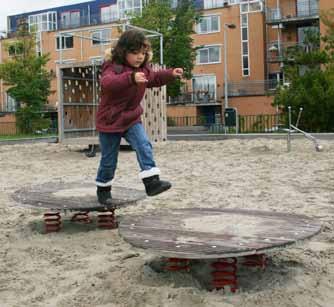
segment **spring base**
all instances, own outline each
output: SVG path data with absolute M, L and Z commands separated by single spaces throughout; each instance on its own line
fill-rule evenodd
M 92 222 L 92 221 L 88 214 L 90 212 L 84 211 L 86 212 L 79 212 L 74 214 L 71 219 L 72 222 L 77 222 L 87 224 Z
M 97 224 L 99 228 L 106 229 L 114 229 L 118 227 L 117 222 L 115 216 L 115 209 L 111 209 L 102 213 L 98 214 Z
M 190 270 L 190 263 L 189 259 L 175 258 L 167 258 L 166 260 L 165 269 L 168 271 L 184 271 L 189 272 Z
M 263 271 L 266 267 L 268 262 L 268 259 L 266 255 L 264 254 L 255 254 L 257 255 L 253 255 L 245 256 L 243 261 L 242 264 L 243 266 L 254 267 L 258 267 L 262 269 Z
M 48 212 L 44 214 L 44 218 L 45 232 L 47 233 L 54 232 L 58 232 L 61 228 L 61 217 L 60 212 Z
M 215 262 L 210 265 L 215 269 L 211 272 L 212 276 L 212 285 L 213 289 L 225 289 L 225 287 L 230 287 L 231 292 L 235 292 L 238 288 L 237 281 L 237 259 L 235 258 L 226 258 L 222 259 L 219 259 Z

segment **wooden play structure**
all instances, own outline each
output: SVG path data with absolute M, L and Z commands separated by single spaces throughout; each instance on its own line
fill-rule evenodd
M 97 137 L 97 133 L 95 129 L 95 118 L 100 96 L 100 86 L 99 81 L 101 73 L 101 64 L 97 62 L 94 63 L 82 62 L 80 63 L 59 65 L 59 87 L 60 91 L 59 116 L 59 140 L 63 143 L 86 144 L 98 144 Z M 143 124 L 151 141 L 155 142 L 166 141 L 167 137 L 166 104 L 166 87 L 159 88 L 147 89 L 146 93 L 142 102 L 144 112 L 142 118 Z M 158 70 L 160 65 L 154 65 L 153 69 Z
M 110 47 L 109 42 L 117 41 L 118 38 L 114 38 L 107 42 L 103 41 L 101 44 L 100 56 L 93 59 L 89 59 L 83 58 L 79 61 L 71 61 L 66 58 L 66 53 L 60 50 L 57 68 L 58 84 L 58 110 L 59 132 L 59 142 L 67 144 L 80 144 L 85 145 L 98 144 L 97 132 L 95 129 L 95 119 L 98 106 L 100 99 L 100 86 L 99 82 L 101 75 L 101 67 L 106 46 Z M 166 87 L 159 88 L 147 89 L 145 96 L 142 102 L 144 112 L 142 116 L 142 122 L 151 141 L 156 142 L 165 141 L 167 137 L 166 100 Z M 115 28 L 125 30 L 129 28 L 137 28 L 144 32 L 148 38 L 159 37 L 162 43 L 162 34 L 125 24 L 116 24 L 114 25 L 104 26 L 102 30 L 108 29 L 115 32 Z M 80 40 L 81 44 L 85 41 L 90 41 L 93 39 L 87 34 L 83 36 L 81 32 L 71 31 L 61 31 L 58 35 L 65 38 L 69 35 Z M 160 47 L 160 64 L 152 65 L 153 70 L 158 70 L 162 67 L 162 47 Z M 85 50 L 81 50 L 82 55 Z
M 238 266 L 265 268 L 267 264 L 267 253 L 275 249 L 284 247 L 313 236 L 321 230 L 321 224 L 305 216 L 299 215 L 253 210 L 238 209 L 190 208 L 185 209 L 158 211 L 150 214 L 134 216 L 126 216 L 121 222 L 119 226 L 120 235 L 129 243 L 138 248 L 145 249 L 162 257 L 165 261 L 164 269 L 168 271 L 175 271 L 192 272 L 192 262 L 204 259 L 211 260 L 211 281 L 207 288 L 212 289 L 225 289 L 229 287 L 232 292 L 238 291 Z

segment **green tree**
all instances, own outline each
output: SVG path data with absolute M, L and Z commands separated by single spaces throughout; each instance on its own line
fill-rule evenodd
M 289 49 L 286 54 L 284 61 L 284 72 L 290 86 L 281 86 L 275 96 L 274 105 L 278 106 L 285 112 L 288 106 L 291 106 L 293 118 L 296 118 L 300 108 L 303 108 L 302 119 L 300 126 L 304 130 L 316 132 L 327 132 L 334 131 L 334 59 L 333 55 L 334 37 L 332 34 L 334 30 L 334 24 L 329 15 L 325 15 L 329 22 L 325 24 L 331 27 L 325 36 L 320 36 L 319 32 L 310 31 L 306 33 L 306 37 L 303 44 Z
M 196 48 L 193 47 L 193 40 L 190 35 L 194 33 L 193 30 L 194 24 L 199 21 L 199 16 L 194 7 L 193 1 L 187 0 L 179 0 L 177 7 L 173 9 L 169 0 L 152 0 L 144 7 L 141 16 L 138 15 L 131 19 L 131 24 L 150 30 L 157 31 L 163 35 L 163 50 L 164 64 L 168 67 L 182 67 L 184 70 L 184 78 L 191 79 L 194 66 L 194 62 L 196 55 Z M 182 84 L 181 80 L 177 80 L 167 86 L 167 91 L 168 95 L 174 97 L 180 95 Z M 152 41 L 152 45 L 154 53 L 153 62 L 159 62 L 160 47 L 160 43 L 157 39 Z
M 50 94 L 50 82 L 53 77 L 52 73 L 46 69 L 46 65 L 49 60 L 49 55 L 38 55 L 36 52 L 36 46 L 35 35 L 29 32 L 26 25 L 22 25 L 19 30 L 16 38 L 14 42 L 9 43 L 6 47 L 12 57 L 1 65 L 0 63 L 0 78 L 4 80 L 6 85 L 10 86 L 7 92 L 12 97 L 18 102 L 18 108 L 16 113 L 17 125 L 20 131 L 24 133 L 30 133 L 43 124 L 44 120 L 41 112 Z

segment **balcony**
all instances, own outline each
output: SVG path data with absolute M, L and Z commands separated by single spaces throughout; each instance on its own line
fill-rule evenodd
M 217 99 L 217 95 L 219 97 L 218 93 L 222 92 L 216 88 L 216 93 L 212 91 L 199 90 L 190 92 L 183 92 L 180 96 L 174 97 L 169 97 L 167 104 L 171 105 L 176 104 L 187 104 L 206 105 L 220 105 L 222 101 Z
M 277 80 L 246 80 L 242 81 L 234 82 L 229 82 L 228 87 L 228 91 L 229 97 L 254 96 L 261 96 L 269 94 L 274 93 L 279 83 Z M 188 92 L 183 92 L 180 96 L 176 97 L 169 97 L 167 104 L 169 105 L 184 104 L 191 104 L 203 106 L 208 105 L 219 105 L 223 102 L 224 98 L 224 92 L 223 88 L 216 88 L 216 97 L 214 93 L 208 94 L 209 93 L 204 91 Z
M 276 63 L 281 62 L 286 59 L 288 59 L 289 55 L 293 51 L 298 50 L 301 52 L 307 53 L 319 47 L 313 46 L 309 44 L 294 42 L 284 42 L 272 41 L 274 42 L 270 42 L 267 46 L 267 61 L 271 63 Z
M 235 82 L 230 82 L 228 85 L 228 94 L 230 97 L 247 96 L 261 96 L 269 94 L 274 92 L 279 84 L 280 83 L 276 80 L 247 80 L 243 81 Z
M 86 26 L 98 25 L 111 23 L 120 20 L 119 15 L 116 11 L 115 13 L 109 14 L 105 14 L 102 16 L 100 15 L 80 16 L 80 18 L 76 18 L 71 20 L 61 20 L 58 27 L 59 30 L 64 30 L 83 27 Z
M 61 19 L 56 23 L 52 29 L 50 27 L 46 26 L 37 27 L 37 30 L 43 31 L 64 30 L 73 29 L 88 26 L 101 25 L 115 22 L 120 20 L 118 12 L 113 12 L 115 13 L 105 14 L 102 16 L 98 14 L 94 15 L 86 15 L 78 17 L 67 19 Z M 15 38 L 17 34 L 17 29 L 6 33 L 6 38 Z M 28 21 L 26 24 L 28 25 Z
M 288 3 L 283 7 L 271 8 L 266 7 L 266 20 L 267 24 L 292 23 L 302 23 L 306 21 L 313 20 L 319 20 L 319 6 L 317 1 L 313 0 L 307 0 L 303 1 L 299 1 L 297 4 L 295 0 Z

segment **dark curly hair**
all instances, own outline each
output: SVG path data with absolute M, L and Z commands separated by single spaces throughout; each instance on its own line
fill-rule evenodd
M 143 67 L 149 59 L 149 52 L 151 52 L 151 47 L 150 43 L 145 36 L 143 32 L 135 29 L 131 29 L 124 32 L 120 37 L 115 47 L 112 51 L 112 61 L 118 64 L 126 64 L 126 57 L 127 53 L 135 52 L 144 49 L 146 53 L 145 59 L 142 65 Z

